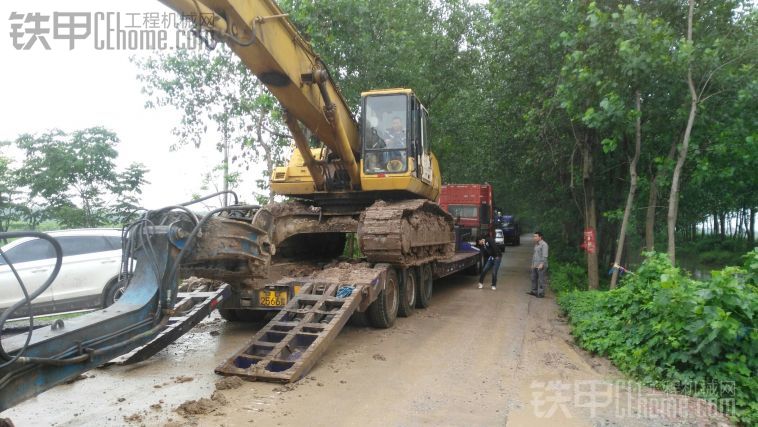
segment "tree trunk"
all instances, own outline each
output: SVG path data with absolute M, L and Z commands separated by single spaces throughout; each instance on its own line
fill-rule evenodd
M 672 184 L 669 199 L 667 219 L 668 243 L 668 255 L 672 263 L 675 263 L 676 249 L 676 237 L 675 235 L 678 212 L 679 190 L 680 180 L 682 171 L 688 152 L 688 147 L 695 118 L 697 111 L 698 97 L 692 75 L 692 65 L 689 64 L 687 74 L 687 81 L 690 93 L 690 110 L 687 124 L 672 178 Z M 688 0 L 689 8 L 688 14 L 687 37 L 688 42 L 692 42 L 693 15 L 695 0 Z
M 585 227 L 594 230 L 597 234 L 597 222 L 596 201 L 594 192 L 593 175 L 593 169 L 591 147 L 589 137 L 585 137 L 584 145 L 582 144 L 584 201 L 585 209 Z M 596 237 L 595 244 L 596 246 L 593 252 L 587 251 L 588 289 L 596 289 L 599 287 L 598 254 L 597 244 L 598 240 Z
M 658 194 L 658 188 L 657 183 L 663 172 L 662 168 L 658 168 L 656 171 L 650 184 L 651 185 L 646 215 L 645 233 L 646 245 L 646 250 L 653 251 L 655 242 L 655 227 L 657 206 Z M 669 152 L 667 158 L 672 161 L 676 153 L 678 138 L 676 137 L 671 139 L 672 140 Z
M 718 215 L 717 213 L 713 213 L 713 228 L 711 234 L 711 235 L 715 235 L 714 236 L 718 234 Z
M 629 167 L 630 177 L 630 186 L 627 198 L 618 241 L 610 287 L 612 289 L 616 287 L 619 272 L 616 266 L 620 265 L 625 243 L 626 232 L 634 202 L 638 182 L 637 167 L 641 149 L 641 94 L 638 89 L 635 94 L 636 96 L 636 106 L 637 116 L 635 126 L 635 153 Z
M 223 156 L 224 154 L 223 165 L 223 192 L 224 190 L 223 199 L 223 205 L 224 207 L 228 206 L 228 202 L 229 194 L 228 195 L 229 187 L 229 147 L 228 134 L 225 130 L 224 139 L 224 149 Z
M 748 237 L 747 235 L 749 246 L 752 247 L 755 243 L 755 221 L 756 209 L 752 207 L 749 211 Z
M 646 209 L 645 234 L 645 247 L 647 251 L 654 251 L 656 206 L 658 193 L 657 180 L 660 172 L 656 172 L 651 181 L 648 200 L 648 205 Z
M 722 213 L 719 214 L 719 225 L 720 223 L 719 232 L 719 236 L 722 241 L 726 236 L 726 214 L 722 212 Z

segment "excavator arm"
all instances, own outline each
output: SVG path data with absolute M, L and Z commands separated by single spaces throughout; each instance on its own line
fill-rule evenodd
M 183 16 L 193 20 L 217 39 L 225 42 L 281 103 L 287 114 L 287 124 L 291 131 L 298 150 L 317 190 L 324 190 L 326 171 L 325 160 L 315 159 L 305 137 L 299 127 L 298 121 L 327 147 L 338 156 L 339 169 L 345 170 L 349 178 L 350 190 L 360 190 L 360 172 L 358 160 L 361 150 L 358 126 L 344 98 L 330 76 L 329 71 L 278 5 L 273 0 L 159 0 Z

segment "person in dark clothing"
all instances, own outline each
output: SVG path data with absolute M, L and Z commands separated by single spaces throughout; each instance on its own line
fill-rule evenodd
M 478 243 L 482 256 L 486 258 L 486 262 L 479 277 L 478 289 L 482 289 L 485 276 L 488 271 L 492 268 L 492 284 L 491 289 L 496 291 L 497 276 L 502 257 L 501 251 L 495 241 L 492 237 L 488 237 L 479 239 Z

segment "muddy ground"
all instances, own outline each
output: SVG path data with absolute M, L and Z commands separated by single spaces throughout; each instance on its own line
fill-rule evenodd
M 702 401 L 660 393 L 628 383 L 604 359 L 596 358 L 576 348 L 551 292 L 543 300 L 526 295 L 531 245 L 525 237 L 523 246 L 507 248 L 496 291 L 476 288 L 476 277 L 456 276 L 436 281 L 432 306 L 397 321 L 393 329 L 380 330 L 347 326 L 307 378 L 290 386 L 225 380 L 213 373 L 213 368 L 241 348 L 260 325 L 228 323 L 213 316 L 177 342 L 144 363 L 126 367 L 112 366 L 91 371 L 84 378 L 67 385 L 59 386 L 0 415 L 11 418 L 18 426 L 94 426 L 141 425 L 152 426 L 343 425 L 562 426 L 631 426 L 728 425 L 727 420 Z

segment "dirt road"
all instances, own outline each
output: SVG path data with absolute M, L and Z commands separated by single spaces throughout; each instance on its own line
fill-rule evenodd
M 507 248 L 496 291 L 476 288 L 476 277 L 456 276 L 436 282 L 432 306 L 408 318 L 402 318 L 389 330 L 347 327 L 306 379 L 290 386 L 249 382 L 213 393 L 218 378 L 212 369 L 246 342 L 256 329 L 256 325 L 230 324 L 218 319 L 210 319 L 149 361 L 130 367 L 112 366 L 87 373 L 88 378 L 55 388 L 3 414 L 19 426 L 48 425 L 173 425 L 227 426 L 248 425 L 392 425 L 512 426 L 673 425 L 719 425 L 726 422 L 700 401 L 657 393 L 625 383 L 605 360 L 591 357 L 574 346 L 551 292 L 543 300 L 526 295 L 531 245 L 526 238 L 522 247 Z M 201 399 L 206 399 L 176 410 L 184 401 Z

